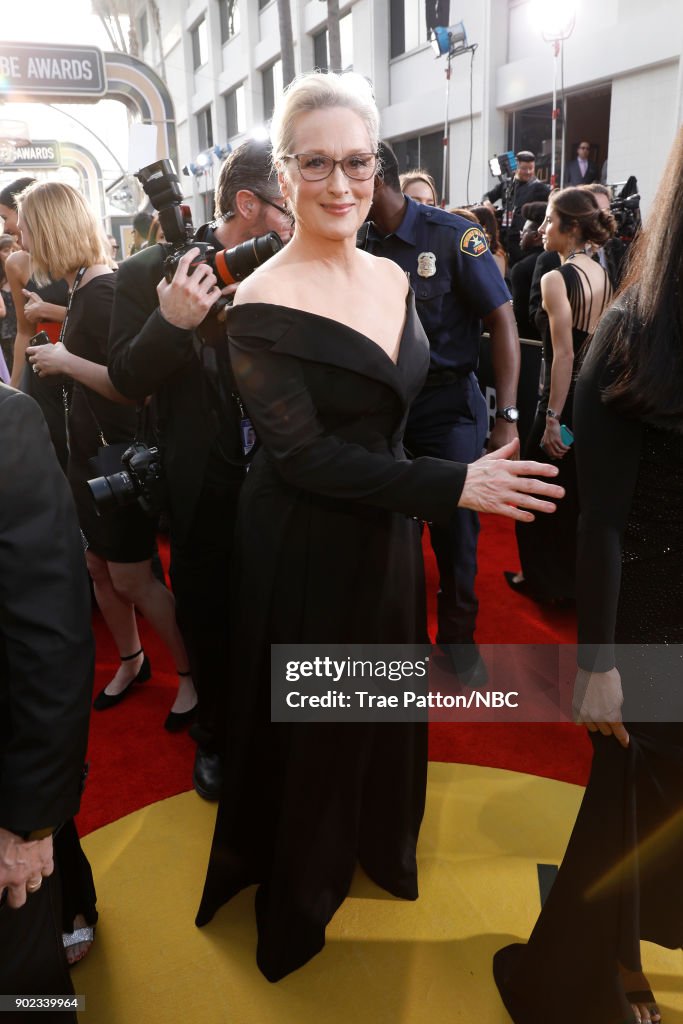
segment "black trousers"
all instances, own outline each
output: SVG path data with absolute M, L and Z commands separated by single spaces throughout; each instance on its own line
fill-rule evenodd
M 225 728 L 227 713 L 225 698 L 228 680 L 228 654 L 230 569 L 238 499 L 243 478 L 227 479 L 222 487 L 205 486 L 199 499 L 191 528 L 186 536 L 178 538 L 171 527 L 171 553 L 170 576 L 176 603 L 176 618 L 187 649 L 193 678 L 199 698 L 197 717 L 192 734 L 203 749 L 217 753 L 224 750 Z
M 487 416 L 486 405 L 473 372 L 462 379 L 446 385 L 423 388 L 411 408 L 404 439 L 405 446 L 412 455 L 435 457 L 469 464 L 479 458 L 486 442 Z M 453 515 L 448 525 L 430 524 L 430 538 L 439 569 L 438 616 L 437 643 L 472 643 L 475 630 L 478 606 L 475 588 L 479 519 L 477 514 L 467 509 L 458 509 L 454 507 Z
M 61 882 L 56 869 L 36 893 L 29 894 L 25 906 L 14 910 L 5 903 L 0 908 L 0 993 L 4 995 L 39 996 L 71 996 L 74 992 L 62 940 Z M 76 1010 L 52 1012 L 45 1010 L 34 1016 L 43 1024 L 77 1024 Z M 25 1024 L 28 1013 L 24 1011 L 1 1013 L 2 1024 Z

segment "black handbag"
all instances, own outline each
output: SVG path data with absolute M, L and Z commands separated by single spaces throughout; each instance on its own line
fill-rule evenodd
M 97 454 L 88 459 L 88 466 L 93 477 L 109 476 L 122 470 L 122 457 L 131 445 L 130 441 L 107 444 L 100 429 L 100 438 L 104 443 L 99 446 Z

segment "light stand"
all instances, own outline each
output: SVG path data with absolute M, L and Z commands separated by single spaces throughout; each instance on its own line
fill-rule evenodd
M 464 23 L 462 21 L 450 27 L 437 26 L 430 33 L 431 44 L 437 58 L 447 56 L 446 77 L 445 112 L 444 121 L 441 207 L 445 209 L 446 203 L 449 136 L 449 105 L 451 72 L 451 65 L 453 58 L 468 52 L 475 54 L 478 44 L 468 44 Z
M 570 37 L 575 27 L 576 13 L 576 0 L 536 0 L 532 5 L 532 13 L 541 29 L 542 38 L 553 45 L 553 87 L 551 141 L 551 171 L 550 182 L 552 189 L 557 185 L 556 162 L 557 124 L 560 114 L 557 102 L 557 77 L 562 43 Z M 561 179 L 564 175 L 564 169 L 561 168 Z

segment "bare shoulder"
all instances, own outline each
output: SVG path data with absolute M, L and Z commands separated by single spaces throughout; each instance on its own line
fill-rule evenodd
M 30 257 L 28 253 L 24 251 L 15 251 L 9 255 L 5 263 L 6 271 L 9 280 L 22 281 L 27 280 L 30 275 Z
M 554 269 L 544 274 L 541 278 L 541 291 L 544 298 L 549 297 L 559 297 L 564 296 L 566 299 L 566 288 L 564 280 L 558 269 Z
M 282 296 L 286 293 L 285 282 L 286 272 L 280 269 L 276 256 L 267 263 L 260 267 L 238 285 L 233 304 L 235 306 L 247 303 L 282 303 Z
M 367 253 L 360 253 L 366 263 L 367 273 L 372 274 L 380 286 L 391 289 L 404 300 L 410 284 L 407 275 L 393 260 Z

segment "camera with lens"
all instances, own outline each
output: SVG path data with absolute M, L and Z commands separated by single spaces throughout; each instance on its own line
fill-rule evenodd
M 164 507 L 165 490 L 160 450 L 156 447 L 150 447 L 140 442 L 133 442 L 121 456 L 121 463 L 124 468 L 119 472 L 91 479 L 87 482 L 96 504 L 99 513 L 118 507 L 125 507 L 137 501 L 141 508 L 150 516 L 156 516 Z
M 637 190 L 637 179 L 632 175 L 623 186 L 618 196 L 613 199 L 610 205 L 610 210 L 616 221 L 616 236 L 626 243 L 632 241 L 641 224 L 640 203 L 640 195 Z
M 164 275 L 168 283 L 172 281 L 180 259 L 191 249 L 200 249 L 188 268 L 188 275 L 201 263 L 209 265 L 223 286 L 241 281 L 283 247 L 282 239 L 275 231 L 239 244 L 230 249 L 218 250 L 210 243 L 193 241 L 194 228 L 186 219 L 181 208 L 183 193 L 179 178 L 171 161 L 163 159 L 141 169 L 136 175 L 152 205 L 159 215 L 159 222 L 167 241 L 165 245 Z

